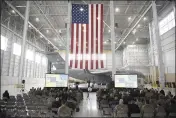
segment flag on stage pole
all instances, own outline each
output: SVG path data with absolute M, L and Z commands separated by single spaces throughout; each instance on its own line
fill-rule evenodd
M 72 68 L 85 69 L 95 69 L 104 68 L 103 53 L 103 4 L 86 4 L 88 5 L 82 4 L 72 4 L 72 16 L 71 35 L 71 45 L 70 64 L 71 69 Z

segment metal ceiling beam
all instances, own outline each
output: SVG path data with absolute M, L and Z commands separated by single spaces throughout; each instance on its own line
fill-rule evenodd
M 140 14 L 117 14 L 119 13 L 113 15 L 118 16 L 132 16 L 130 15 L 136 16 Z M 44 15 L 49 16 L 67 16 L 67 14 L 44 14 Z M 42 16 L 43 16 L 43 14 L 30 14 L 29 16 L 31 17 Z M 110 14 L 105 13 L 107 14 L 103 14 L 104 16 L 108 16 Z M 16 15 L 11 15 L 14 16 L 18 16 Z
M 57 5 L 40 5 L 40 7 L 66 7 L 69 5 L 67 4 L 61 4 Z M 130 4 L 120 4 L 116 5 L 113 6 L 117 7 L 125 7 L 129 5 Z M 144 6 L 142 5 L 146 6 L 148 5 L 140 4 L 132 4 L 130 5 L 135 7 L 140 6 Z M 15 7 L 22 8 L 27 6 L 24 6 L 20 5 L 22 6 L 17 6 Z M 109 5 L 104 4 L 104 7 L 109 7 Z M 35 7 L 35 5 L 31 5 L 30 7 Z M 163 6 L 161 5 L 156 5 L 159 6 Z
M 125 11 L 125 15 L 126 14 L 129 8 L 131 3 L 127 6 L 127 7 Z
M 128 24 L 128 28 L 127 28 L 123 31 L 121 36 L 123 36 L 129 28 L 133 22 L 136 18 L 138 16 L 134 16 L 134 17 L 130 23 Z M 139 12 L 140 13 L 140 11 L 141 11 L 143 7 L 146 7 L 144 5 L 140 8 Z M 122 37 L 118 40 L 120 41 L 122 38 Z M 147 1 L 145 1 L 145 3 L 144 3 L 145 5 Z M 140 14 L 139 14 L 139 15 L 140 15 Z
M 140 21 L 142 19 L 152 6 L 152 4 L 150 4 L 140 17 L 134 25 L 133 28 L 132 26 L 126 36 L 122 39 L 120 43 L 116 48 L 115 50 L 116 50 L 120 47 L 123 42 L 128 36 L 137 25 Z
M 54 32 L 58 39 L 60 39 L 62 42 L 64 47 L 66 48 L 66 44 L 65 46 L 63 38 L 59 35 L 58 35 L 56 30 L 52 23 L 51 23 L 49 19 L 45 14 L 44 12 L 37 3 L 35 0 L 34 2 L 38 8 L 42 13 L 45 18 L 50 25 L 54 31 Z
M 36 30 L 36 32 L 37 32 L 46 40 L 56 49 L 59 50 L 59 48 L 52 43 L 49 39 L 46 39 L 48 38 L 44 36 L 32 23 L 28 21 L 28 23 L 32 28 Z M 26 19 L 25 18 L 13 5 L 7 1 L 5 1 L 9 7 L 11 7 L 15 12 L 19 14 L 19 15 L 22 19 Z

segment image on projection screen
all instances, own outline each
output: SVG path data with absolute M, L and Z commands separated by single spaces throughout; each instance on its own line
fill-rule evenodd
M 137 88 L 138 84 L 137 86 L 137 75 L 115 75 L 115 87 L 130 88 Z
M 68 85 L 68 75 L 62 74 L 46 74 L 45 83 L 45 87 L 67 87 Z

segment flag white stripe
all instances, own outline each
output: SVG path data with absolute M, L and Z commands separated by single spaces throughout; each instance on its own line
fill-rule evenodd
M 89 29 L 88 27 L 89 33 L 89 39 L 88 42 L 89 40 L 88 47 L 88 51 L 90 59 L 88 61 L 88 68 L 90 71 L 91 67 L 91 5 L 89 5 L 89 26 L 88 24 Z
M 84 35 L 83 40 L 83 69 L 85 69 L 86 57 L 85 58 L 86 54 L 86 31 L 87 33 L 86 29 L 87 25 L 85 23 L 83 31 L 84 30 L 83 34 L 84 33 L 83 37 Z
M 100 44 L 101 46 L 100 41 L 101 41 L 100 36 L 101 35 L 100 32 L 101 18 L 101 4 L 99 4 L 98 7 L 98 19 L 99 17 L 98 24 L 98 68 L 101 68 L 101 63 L 100 59 L 101 61 L 100 48 Z
M 94 17 L 94 20 L 93 18 L 94 21 L 93 20 L 94 23 L 94 33 L 93 35 L 94 39 L 93 37 L 94 45 L 93 50 L 94 54 L 93 52 L 94 56 L 93 61 L 93 69 L 96 69 L 96 19 L 97 21 L 96 14 L 96 4 L 93 5 L 93 9 L 94 15 L 93 13 Z
M 78 33 L 79 31 L 78 36 L 78 55 L 77 56 L 78 64 L 77 68 L 80 69 L 80 61 L 81 55 L 80 57 L 81 51 L 81 36 L 82 24 L 79 24 L 78 26 L 79 28 L 79 30 Z
M 72 61 L 73 65 L 72 63 L 72 68 L 75 68 L 75 63 L 76 57 L 75 53 L 76 55 L 76 24 L 74 24 L 74 34 L 73 38 L 74 36 L 73 43 L 73 56 L 74 54 L 73 59 L 73 63 Z

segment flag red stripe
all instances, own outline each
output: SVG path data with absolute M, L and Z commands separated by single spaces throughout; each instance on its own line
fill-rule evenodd
M 94 16 L 93 18 L 94 11 L 93 8 L 93 4 L 91 4 L 91 50 L 92 48 L 91 53 L 92 55 L 93 53 L 93 46 L 94 48 L 93 39 L 93 35 L 94 31 L 93 26 L 94 25 L 93 20 Z M 92 70 L 93 68 L 93 58 L 91 54 L 91 68 Z
M 77 57 L 78 51 L 78 46 L 79 42 L 78 44 L 79 31 L 79 24 L 76 24 L 76 30 L 77 28 L 76 33 L 76 49 L 75 62 L 75 68 L 78 68 L 78 61 Z
M 98 11 L 99 13 L 98 8 L 98 4 L 96 4 L 96 57 L 98 57 L 97 55 L 98 53 L 98 21 L 99 23 L 98 16 Z M 96 58 L 96 69 L 98 69 L 98 59 Z
M 101 22 L 100 29 L 101 31 L 100 34 L 101 32 L 100 37 L 100 41 L 101 45 L 100 43 L 101 47 L 100 45 L 101 49 L 100 50 L 101 54 L 103 54 L 103 4 L 101 4 Z M 104 68 L 104 64 L 102 59 L 101 62 L 101 68 Z
M 80 61 L 80 69 L 84 68 L 83 67 L 83 50 L 84 46 L 83 48 L 84 42 L 84 27 L 85 26 L 81 25 L 81 41 L 80 39 L 81 43 L 81 55 L 82 59 Z
M 88 33 L 89 35 L 89 31 L 88 28 L 90 26 L 86 24 L 86 43 L 87 41 L 86 46 L 86 54 L 88 54 L 88 48 L 89 44 L 87 43 L 89 43 L 88 38 L 89 40 L 89 37 Z M 86 59 L 86 64 L 85 68 L 88 69 L 88 59 Z
M 72 31 L 71 34 L 71 54 L 73 54 L 73 48 L 74 36 L 74 24 L 71 25 L 72 30 L 70 31 Z M 70 59 L 70 67 L 73 67 L 73 59 Z

